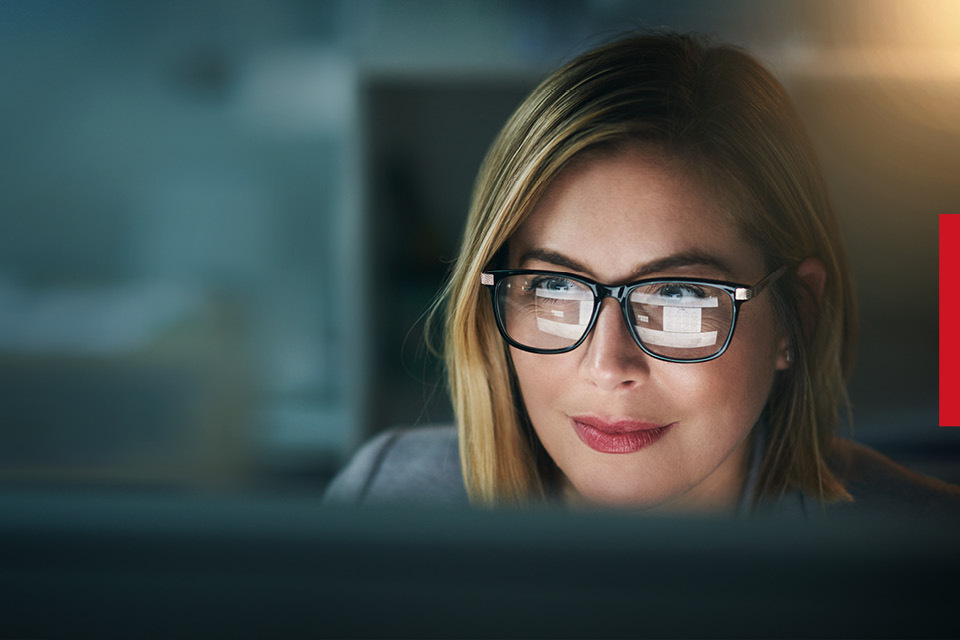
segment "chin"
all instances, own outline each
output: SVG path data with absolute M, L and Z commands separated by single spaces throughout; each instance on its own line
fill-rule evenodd
M 689 490 L 671 491 L 665 489 L 661 491 L 651 491 L 649 487 L 624 490 L 622 485 L 612 486 L 586 482 L 583 490 L 572 484 L 576 491 L 576 496 L 570 499 L 582 505 L 589 505 L 610 509 L 639 511 L 662 514 L 720 514 L 734 511 L 736 504 L 712 500 L 703 496 L 694 497 Z
M 576 492 L 572 500 L 585 504 L 608 508 L 628 510 L 650 510 L 668 505 L 675 496 L 658 492 L 651 492 L 649 488 L 625 487 L 622 482 L 610 483 L 597 483 L 594 478 L 593 481 L 578 483 L 571 482 L 572 488 Z

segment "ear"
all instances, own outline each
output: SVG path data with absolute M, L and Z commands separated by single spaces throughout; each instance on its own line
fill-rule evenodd
M 808 291 L 813 295 L 815 308 L 808 311 L 814 312 L 818 309 L 822 299 L 825 287 L 826 279 L 826 268 L 818 258 L 810 257 L 800 263 L 797 267 L 797 275 L 804 283 Z
M 826 269 L 822 261 L 814 257 L 809 257 L 800 263 L 796 269 L 797 275 L 802 282 L 806 291 L 809 295 L 807 303 L 800 312 L 805 315 L 801 320 L 807 326 L 812 324 L 821 303 L 826 283 Z M 794 351 L 794 346 L 788 343 L 787 338 L 783 338 L 779 346 L 776 364 L 776 370 L 788 369 L 792 363 Z

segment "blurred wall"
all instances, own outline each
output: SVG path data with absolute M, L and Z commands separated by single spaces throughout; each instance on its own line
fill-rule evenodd
M 546 72 L 604 38 L 637 25 L 693 29 L 746 46 L 772 67 L 792 93 L 817 145 L 844 225 L 862 304 L 862 350 L 851 388 L 857 436 L 935 474 L 957 480 L 958 436 L 936 428 L 936 215 L 956 212 L 960 189 L 960 5 L 945 1 L 761 2 L 571 0 L 544 2 L 406 0 L 140 2 L 0 0 L 0 459 L 0 474 L 8 482 L 219 487 L 294 487 L 316 490 L 362 439 L 390 425 L 451 420 L 439 364 L 424 346 L 422 317 L 453 260 L 474 174 L 491 139 L 514 106 Z

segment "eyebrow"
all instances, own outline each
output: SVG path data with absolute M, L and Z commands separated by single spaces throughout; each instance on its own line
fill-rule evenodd
M 638 280 L 646 276 L 659 273 L 676 268 L 694 266 L 705 266 L 713 268 L 733 278 L 734 274 L 728 263 L 716 256 L 698 251 L 688 251 L 669 255 L 645 264 L 634 271 L 630 277 L 630 281 Z M 520 258 L 521 265 L 530 260 L 536 260 L 573 271 L 587 274 L 593 277 L 591 270 L 581 263 L 569 257 L 555 251 L 538 248 L 527 250 Z

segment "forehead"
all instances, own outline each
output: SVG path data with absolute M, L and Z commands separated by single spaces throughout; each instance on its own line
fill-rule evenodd
M 679 161 L 631 149 L 612 154 L 589 156 L 577 160 L 561 172 L 509 242 L 511 265 L 515 267 L 531 266 L 518 263 L 531 251 L 555 252 L 587 267 L 597 279 L 614 282 L 626 279 L 649 263 L 680 254 L 697 254 L 716 257 L 718 262 L 729 265 L 729 274 L 703 273 L 704 277 L 748 278 L 763 270 L 761 253 L 743 238 L 733 219 L 708 187 L 689 173 Z

